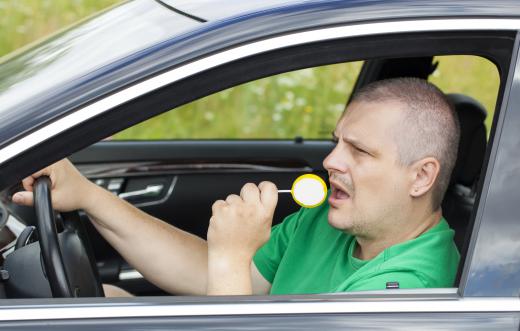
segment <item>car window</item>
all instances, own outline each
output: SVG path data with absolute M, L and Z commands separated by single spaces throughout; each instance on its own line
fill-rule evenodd
M 113 140 L 233 139 L 293 139 L 298 136 L 307 139 L 329 139 L 338 117 L 344 109 L 346 101 L 351 94 L 363 63 L 362 60 L 299 70 L 268 77 L 230 88 L 182 106 L 127 129 L 113 136 Z M 482 104 L 488 113 L 485 123 L 489 135 L 492 122 L 499 85 L 499 74 L 495 65 L 490 61 L 481 57 L 468 55 L 436 56 L 433 62 L 438 64 L 435 70 L 428 79 L 446 93 L 458 93 L 472 97 Z
M 329 139 L 338 117 L 342 112 L 362 66 L 362 62 L 358 61 L 304 69 L 276 75 L 233 87 L 180 107 L 116 134 L 112 139 L 125 140 L 192 139 L 292 139 L 299 136 L 308 139 Z
M 227 140 L 268 139 L 293 139 L 298 136 L 307 139 L 328 140 L 349 98 L 356 86 L 356 82 L 361 75 L 368 75 L 363 66 L 363 60 L 296 70 L 263 78 L 232 87 L 176 108 L 118 133 L 111 138 L 115 140 L 177 140 L 218 139 Z M 479 142 L 479 152 L 457 162 L 453 183 L 443 205 L 443 213 L 455 233 L 455 243 L 464 256 L 463 247 L 470 229 L 469 220 L 473 208 L 479 174 L 486 146 L 485 136 L 489 134 L 494 114 L 500 83 L 499 73 L 494 63 L 482 57 L 467 55 L 433 56 L 434 71 L 427 78 L 447 94 L 457 94 L 471 98 L 487 112 L 485 133 L 479 135 L 470 130 L 467 125 L 475 118 L 460 109 L 461 104 L 454 104 L 458 114 L 463 114 L 463 129 L 474 133 L 464 135 L 462 150 L 469 150 L 468 141 Z M 466 192 L 462 196 L 459 191 Z
M 429 80 L 440 88 L 446 93 L 457 93 L 466 95 L 472 97 L 483 105 L 487 112 L 485 123 L 488 137 L 491 129 L 499 88 L 500 80 L 499 73 L 496 66 L 490 61 L 482 57 L 467 55 L 457 55 L 455 56 L 436 56 L 433 61 L 438 63 L 435 71 L 430 75 Z

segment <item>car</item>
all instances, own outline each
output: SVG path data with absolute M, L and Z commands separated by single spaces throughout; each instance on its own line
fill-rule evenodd
M 331 330 L 348 329 L 485 329 L 518 330 L 520 325 L 520 167 L 520 111 L 519 45 L 520 7 L 515 1 L 413 0 L 365 1 L 272 0 L 232 1 L 133 0 L 123 3 L 0 62 L 0 239 L 2 250 L 0 326 L 11 330 L 72 329 L 90 330 L 237 329 Z M 170 295 L 149 283 L 100 237 L 81 211 L 54 215 L 45 179 L 37 184 L 36 211 L 10 202 L 24 177 L 67 156 L 86 177 L 146 212 L 205 239 L 212 202 L 240 189 L 244 183 L 270 180 L 285 189 L 301 174 L 312 173 L 328 179 L 321 162 L 334 145 L 327 137 L 352 92 L 375 80 L 411 75 L 435 82 L 444 62 L 455 60 L 455 64 L 441 74 L 451 76 L 453 85 L 444 87 L 459 116 L 462 132 L 456 167 L 443 206 L 444 215 L 453 229 L 461 257 L 456 283 L 450 288 L 417 289 L 273 296 L 221 296 L 217 297 Z M 112 283 L 137 295 L 131 298 L 104 298 L 101 283 Z M 281 196 L 275 215 L 275 222 L 299 208 L 289 196 Z M 206 100 L 225 100 L 232 89 L 244 96 L 247 107 L 222 106 Z M 459 59 L 475 59 L 489 70 L 479 75 L 465 67 Z M 260 105 L 268 94 L 280 93 L 278 105 Z M 330 77 L 323 81 L 313 79 L 312 70 L 327 70 Z M 303 85 L 312 100 L 300 98 L 294 85 Z M 138 131 L 145 126 L 154 139 L 140 138 Z M 157 123 L 165 124 L 177 133 L 162 132 Z M 227 124 L 234 130 L 223 131 L 214 123 Z M 477 99 L 490 92 L 489 104 Z M 253 125 L 267 121 L 257 132 Z M 328 87 L 334 76 L 338 84 Z M 202 102 L 202 106 L 184 107 Z

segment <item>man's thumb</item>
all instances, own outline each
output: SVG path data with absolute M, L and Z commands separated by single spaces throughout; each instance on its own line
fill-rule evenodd
M 268 208 L 273 212 L 275 208 L 278 200 L 278 195 L 277 188 L 274 183 L 265 181 L 259 184 L 260 194 L 260 198 L 263 205 Z
M 19 205 L 29 206 L 33 206 L 33 201 L 34 201 L 32 192 L 24 191 L 22 192 L 18 192 L 13 195 L 12 200 L 15 203 Z

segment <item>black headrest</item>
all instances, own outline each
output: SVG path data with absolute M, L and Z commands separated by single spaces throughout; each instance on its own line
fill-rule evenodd
M 452 103 L 459 118 L 461 130 L 457 159 L 451 178 L 452 183 L 462 184 L 466 186 L 472 186 L 476 179 L 478 178 L 485 154 L 487 140 L 486 139 L 486 128 L 484 124 L 487 113 L 484 107 L 476 100 L 468 96 L 460 94 L 447 94 L 448 98 Z

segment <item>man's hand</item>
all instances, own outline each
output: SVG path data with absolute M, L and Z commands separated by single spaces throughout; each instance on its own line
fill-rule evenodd
M 21 205 L 32 206 L 34 202 L 33 187 L 36 178 L 46 175 L 51 179 L 51 192 L 53 208 L 61 212 L 65 212 L 84 208 L 84 199 L 87 197 L 86 192 L 92 184 L 74 167 L 70 161 L 64 159 L 56 163 L 33 174 L 22 181 L 23 186 L 26 191 L 18 192 L 12 196 L 13 202 Z
M 212 215 L 209 226 L 208 233 L 208 241 L 209 249 L 212 254 L 217 254 L 228 258 L 232 257 L 238 259 L 251 259 L 259 248 L 269 239 L 273 215 L 277 203 L 278 195 L 276 187 L 273 183 L 267 182 L 262 182 L 258 187 L 251 183 L 244 185 L 239 196 L 235 195 L 229 195 L 225 201 L 221 200 L 216 201 L 212 207 Z
M 239 196 L 230 194 L 225 201 L 219 200 L 214 203 L 212 208 L 213 214 L 211 218 L 208 233 L 208 294 L 251 294 L 251 280 L 250 267 L 254 253 L 269 239 L 274 211 L 278 198 L 277 187 L 271 182 L 262 182 L 259 186 L 249 183 L 242 188 Z

